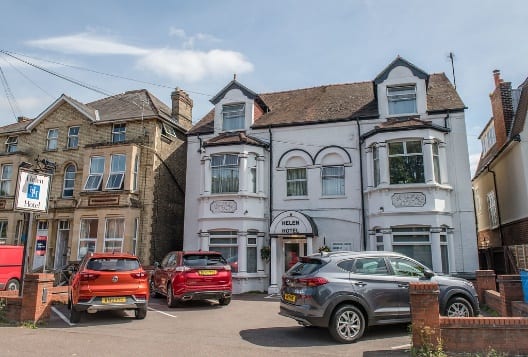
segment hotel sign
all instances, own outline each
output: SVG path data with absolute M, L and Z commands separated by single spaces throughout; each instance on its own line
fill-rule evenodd
M 18 177 L 16 194 L 15 197 L 15 205 L 14 209 L 17 210 L 42 213 L 47 212 L 49 191 L 51 182 L 51 175 L 39 173 L 34 173 L 20 168 Z
M 273 221 L 270 227 L 270 234 L 275 235 L 314 235 L 314 230 L 311 223 L 306 215 L 296 211 L 285 211 L 278 215 Z

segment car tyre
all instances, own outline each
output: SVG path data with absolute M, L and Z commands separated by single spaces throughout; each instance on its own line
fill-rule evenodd
M 362 312 L 357 307 L 350 305 L 346 305 L 339 308 L 333 313 L 330 321 L 329 330 L 332 337 L 337 341 L 341 343 L 352 343 L 357 341 L 363 335 L 365 328 L 365 318 Z
M 178 301 L 174 296 L 173 290 L 171 285 L 170 283 L 167 287 L 167 305 L 169 308 L 173 308 L 178 306 Z
M 230 304 L 231 300 L 231 298 L 229 297 L 227 298 L 220 298 L 219 300 L 219 304 L 223 306 L 226 306 Z
M 135 318 L 140 320 L 145 318 L 147 314 L 147 309 L 146 307 L 142 307 L 134 310 Z
M 16 279 L 10 279 L 7 283 L 5 289 L 8 290 L 20 290 L 20 282 Z
M 454 297 L 449 300 L 446 306 L 445 310 L 444 315 L 448 317 L 474 317 L 474 311 L 472 306 L 469 301 L 462 297 Z
M 155 287 L 154 281 L 152 280 L 150 280 L 150 296 L 154 298 L 157 298 L 161 296 L 156 290 Z
M 73 323 L 79 323 L 81 318 L 81 312 L 76 310 L 72 305 L 72 307 L 70 311 L 70 322 Z

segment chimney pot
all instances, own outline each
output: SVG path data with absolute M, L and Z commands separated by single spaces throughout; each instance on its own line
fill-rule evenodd
M 500 70 L 496 69 L 493 72 L 494 82 L 496 87 L 498 87 L 502 81 L 502 79 L 500 77 Z

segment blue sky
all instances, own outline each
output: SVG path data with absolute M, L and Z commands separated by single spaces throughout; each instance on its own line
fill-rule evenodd
M 85 103 L 104 97 L 102 93 L 115 94 L 144 87 L 170 105 L 170 93 L 175 86 L 186 90 L 194 101 L 194 122 L 211 110 L 209 100 L 237 74 L 237 80 L 258 93 L 270 92 L 331 84 L 373 80 L 398 54 L 428 73 L 445 72 L 453 82 L 449 52 L 454 53 L 457 90 L 468 108 L 466 114 L 470 160 L 474 166 L 480 154 L 480 145 L 477 138 L 491 114 L 489 94 L 493 89 L 492 70 L 500 69 L 504 80 L 516 87 L 528 76 L 528 41 L 524 40 L 528 30 L 528 1 L 445 0 L 441 1 L 376 1 L 248 0 L 214 1 L 45 1 L 3 0 L 0 5 L 3 16 L 0 26 L 2 42 L 0 48 L 41 67 L 99 89 L 95 92 L 32 67 L 4 54 L 0 54 L 0 64 L 13 99 L 10 105 L 2 85 L 0 99 L 0 125 L 12 124 L 17 116 L 35 117 L 63 93 Z M 126 77 L 137 81 L 118 78 Z

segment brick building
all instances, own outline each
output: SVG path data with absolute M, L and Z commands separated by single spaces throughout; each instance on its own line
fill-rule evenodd
M 479 137 L 482 143 L 482 154 L 472 182 L 476 211 L 480 265 L 482 269 L 493 269 L 500 273 L 514 273 L 521 268 L 528 268 L 528 164 L 528 131 L 526 127 L 526 119 L 528 112 L 528 78 L 518 88 L 512 89 L 511 82 L 502 81 L 499 70 L 493 72 L 495 88 L 490 96 L 492 115 Z
M 0 141 L 5 144 L 0 153 L 0 244 L 22 244 L 27 236 L 28 270 L 38 270 L 45 264 L 46 269 L 57 269 L 73 261 L 78 261 L 89 251 L 124 251 L 137 253 L 146 265 L 161 259 L 166 252 L 182 247 L 185 180 L 186 132 L 191 126 L 192 101 L 184 91 L 177 89 L 171 94 L 172 109 L 145 90 L 135 90 L 83 104 L 65 95 L 61 96 L 34 119 L 19 118 L 18 122 L 0 128 Z M 19 167 L 30 167 L 37 171 L 53 168 L 53 173 L 47 214 L 31 214 L 13 211 Z M 42 256 L 35 255 L 35 237 L 46 238 L 46 254 Z

